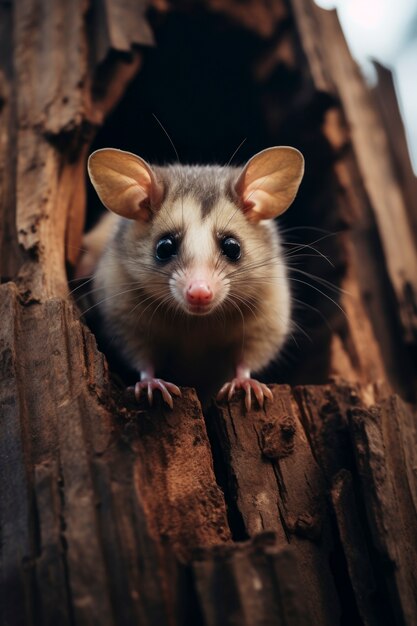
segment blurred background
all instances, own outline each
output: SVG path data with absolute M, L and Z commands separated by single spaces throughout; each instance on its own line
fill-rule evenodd
M 415 172 L 417 172 L 417 0 L 316 0 L 316 4 L 323 8 L 337 10 L 340 21 L 353 55 L 361 67 L 369 82 L 373 83 L 376 78 L 371 59 L 375 59 L 393 71 L 397 95 L 406 128 L 407 138 Z

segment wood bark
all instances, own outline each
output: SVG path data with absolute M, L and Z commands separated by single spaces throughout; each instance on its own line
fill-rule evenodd
M 319 9 L 311 0 L 248 2 L 206 0 L 197 7 L 190 2 L 147 2 L 23 0 L 0 4 L 0 481 L 0 623 L 4 625 L 113 625 L 300 626 L 315 625 L 414 626 L 417 622 L 417 435 L 415 403 L 417 322 L 416 179 L 412 173 L 390 73 L 378 66 L 378 88 L 369 90 L 348 51 L 335 13 Z M 68 280 L 77 257 L 86 216 L 85 160 L 96 134 L 132 83 L 146 68 L 146 52 L 172 15 L 175 27 L 200 15 L 212 20 L 236 42 L 240 36 L 254 48 L 249 66 L 269 140 L 298 145 L 306 155 L 307 173 L 296 207 L 305 223 L 337 234 L 322 244 L 334 262 L 319 275 L 342 289 L 332 304 L 318 285 L 308 305 L 328 317 L 329 325 L 305 314 L 313 345 L 303 340 L 294 367 L 268 371 L 275 398 L 265 409 L 244 410 L 242 396 L 225 405 L 213 403 L 204 417 L 195 391 L 186 388 L 172 411 L 158 401 L 153 408 L 134 402 L 110 368 L 69 293 Z M 318 268 L 314 257 L 308 267 Z

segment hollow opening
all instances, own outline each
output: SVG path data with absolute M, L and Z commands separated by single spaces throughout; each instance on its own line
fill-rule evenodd
M 199 10 L 150 16 L 157 43 L 155 48 L 146 50 L 143 67 L 95 139 L 92 150 L 105 147 L 118 148 L 136 153 L 152 164 L 175 163 L 177 151 L 181 163 L 219 164 L 243 164 L 258 151 L 275 144 L 296 146 L 304 154 L 306 165 L 305 176 L 296 200 L 278 222 L 283 236 L 292 287 L 294 328 L 282 353 L 261 377 L 266 382 L 319 384 L 328 381 L 330 338 L 335 328 L 343 328 L 344 320 L 337 304 L 338 296 L 330 285 L 338 286 L 344 270 L 337 233 L 339 227 L 336 209 L 336 190 L 331 169 L 332 155 L 321 129 L 325 113 L 334 104 L 329 97 L 315 91 L 302 69 L 304 62 L 292 41 L 293 26 L 286 18 L 271 38 L 266 39 L 234 23 L 224 16 Z M 119 374 L 124 382 L 131 383 L 136 376 L 127 369 L 115 350 L 100 339 L 100 329 L 96 317 L 92 316 L 89 322 L 109 360 L 111 369 Z M 95 224 L 104 210 L 89 182 L 87 230 Z

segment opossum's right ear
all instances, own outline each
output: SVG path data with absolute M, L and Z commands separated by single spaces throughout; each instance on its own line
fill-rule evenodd
M 129 152 L 115 149 L 106 148 L 95 151 L 88 159 L 88 171 L 91 181 L 104 205 L 110 210 L 128 219 L 141 219 L 146 221 L 150 219 L 154 209 L 158 208 L 161 203 L 163 195 L 163 186 L 157 179 L 151 167 L 141 158 Z

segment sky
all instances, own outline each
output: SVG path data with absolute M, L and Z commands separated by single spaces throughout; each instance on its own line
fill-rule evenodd
M 417 0 L 315 0 L 319 6 L 329 9 L 336 8 L 343 29 L 353 55 L 361 66 L 370 83 L 376 79 L 370 59 L 376 59 L 393 71 L 397 94 L 406 129 L 408 142 L 415 172 L 417 172 Z

